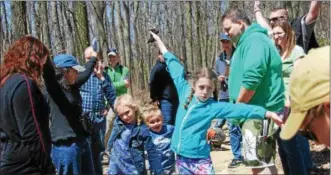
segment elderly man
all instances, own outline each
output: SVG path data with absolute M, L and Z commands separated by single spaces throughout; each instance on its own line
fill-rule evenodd
M 80 89 L 80 93 L 82 97 L 83 101 L 82 105 L 84 113 L 89 113 L 89 117 L 92 119 L 93 123 L 91 134 L 91 145 L 92 153 L 94 168 L 96 174 L 103 174 L 102 169 L 101 155 L 105 150 L 104 144 L 104 140 L 106 129 L 106 120 L 107 112 L 112 109 L 116 97 L 116 93 L 110 78 L 104 71 L 101 61 L 99 61 L 95 66 L 94 71 L 84 85 Z M 88 55 L 93 51 L 92 47 L 88 47 L 84 53 L 86 61 L 88 61 Z M 105 104 L 107 100 L 107 105 Z

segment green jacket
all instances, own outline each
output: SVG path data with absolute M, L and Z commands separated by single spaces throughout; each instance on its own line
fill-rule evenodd
M 126 93 L 127 93 L 127 88 L 126 88 L 124 80 L 127 79 L 129 79 L 129 69 L 123 65 L 117 64 L 117 65 L 114 70 L 111 66 L 105 68 L 107 69 L 105 70 L 111 79 L 112 82 L 116 90 L 116 95 L 117 97 L 122 95 Z
M 285 95 L 284 94 L 284 86 L 282 72 L 282 63 L 281 58 L 277 49 L 272 41 L 269 37 L 266 29 L 257 24 L 251 24 L 242 35 L 239 40 L 235 51 L 232 58 L 229 77 L 229 96 L 231 101 L 233 102 L 237 100 L 241 87 L 243 87 L 249 90 L 253 90 L 256 92 L 248 103 L 261 106 L 271 111 L 277 112 L 282 110 L 284 106 Z

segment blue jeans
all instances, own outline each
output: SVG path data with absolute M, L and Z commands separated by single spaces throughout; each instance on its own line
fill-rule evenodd
M 177 106 L 168 101 L 169 100 L 164 99 L 159 101 L 160 105 L 160 109 L 161 111 L 163 116 L 163 120 L 164 124 L 174 125 L 175 118 L 177 110 Z
M 71 146 L 65 145 L 53 145 L 51 155 L 53 163 L 57 171 L 57 174 L 70 174 L 79 175 L 83 173 L 90 174 L 94 174 L 93 162 L 91 154 L 91 150 L 87 140 L 83 140 L 81 141 L 75 142 L 70 145 Z
M 243 159 L 242 158 L 241 151 L 241 147 L 242 137 L 241 130 L 239 125 L 235 125 L 230 122 L 227 122 L 228 128 L 229 128 L 229 132 L 231 148 L 234 158 L 234 159 L 239 160 Z
M 105 150 L 104 144 L 104 140 L 106 129 L 106 121 L 104 118 L 103 120 L 99 120 L 99 121 L 94 123 L 92 130 L 91 137 L 91 143 L 92 154 L 95 172 L 98 175 L 100 174 L 101 175 L 103 174 L 102 163 L 102 156 Z
M 280 129 L 277 134 L 277 142 L 279 147 L 278 149 L 283 168 L 284 172 L 285 175 L 296 175 L 298 174 L 303 175 L 307 175 L 308 173 L 308 169 L 312 168 L 312 162 L 310 153 L 310 149 L 308 140 L 302 136 L 298 134 L 293 137 L 292 139 L 288 140 L 282 140 L 279 136 Z

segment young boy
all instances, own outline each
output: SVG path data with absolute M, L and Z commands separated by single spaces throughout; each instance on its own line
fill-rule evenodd
M 165 175 L 172 174 L 175 172 L 175 158 L 174 154 L 170 148 L 170 142 L 174 129 L 173 125 L 163 124 L 163 117 L 161 111 L 157 106 L 151 105 L 147 105 L 142 111 L 142 118 L 145 123 L 148 127 L 149 128 L 151 137 L 153 142 L 156 146 L 157 151 L 159 151 L 161 155 L 161 158 L 162 170 Z

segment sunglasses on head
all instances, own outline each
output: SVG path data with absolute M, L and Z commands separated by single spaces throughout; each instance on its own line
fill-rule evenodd
M 277 17 L 269 18 L 269 22 L 274 22 L 282 20 L 285 20 L 285 16 L 281 16 Z

